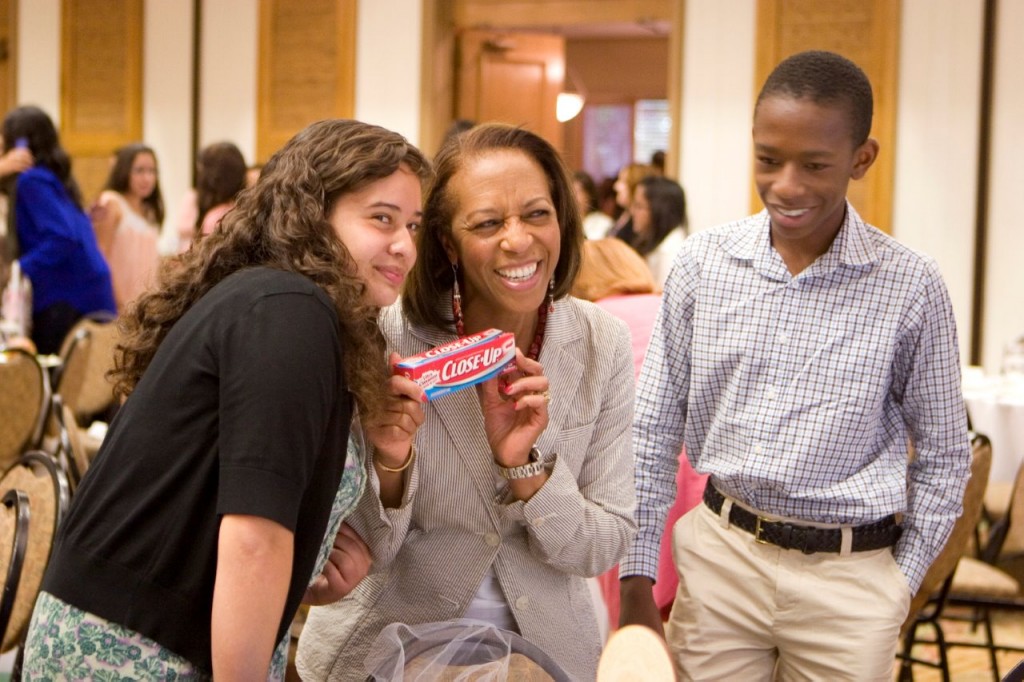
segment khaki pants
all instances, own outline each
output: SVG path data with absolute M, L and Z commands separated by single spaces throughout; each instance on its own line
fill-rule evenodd
M 751 534 L 730 525 L 702 503 L 679 520 L 673 531 L 673 554 L 679 577 L 679 588 L 665 633 L 681 680 L 870 680 L 892 680 L 899 630 L 910 605 L 909 587 L 888 549 L 843 554 L 829 553 L 806 554 L 756 542 Z

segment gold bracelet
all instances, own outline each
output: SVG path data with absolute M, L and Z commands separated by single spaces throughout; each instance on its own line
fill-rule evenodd
M 375 457 L 374 460 L 374 464 L 382 469 L 382 470 L 393 473 L 399 473 L 407 469 L 414 461 L 416 456 L 416 452 L 414 444 L 411 444 L 410 449 L 410 453 L 404 464 L 396 468 L 389 467 L 383 464 Z

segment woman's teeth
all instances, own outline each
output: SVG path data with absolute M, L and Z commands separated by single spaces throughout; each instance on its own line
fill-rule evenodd
M 533 263 L 532 265 L 522 267 L 500 270 L 498 271 L 501 276 L 510 280 L 524 280 L 528 279 L 534 275 L 537 269 L 537 263 Z

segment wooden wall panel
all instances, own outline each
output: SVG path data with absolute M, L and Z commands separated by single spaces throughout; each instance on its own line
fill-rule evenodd
M 850 183 L 848 197 L 863 218 L 880 229 L 891 232 L 895 139 L 895 125 L 897 106 L 898 48 L 900 24 L 899 2 L 886 0 L 758 0 L 756 86 L 758 90 L 776 64 L 787 56 L 807 49 L 824 49 L 842 54 L 856 63 L 865 71 L 872 84 L 875 105 L 872 134 L 879 142 L 881 150 L 879 157 L 864 179 Z M 755 192 L 753 206 L 759 211 L 762 205 Z
M 142 137 L 142 48 L 143 0 L 63 0 L 62 13 L 61 137 L 64 145 L 73 158 L 75 176 L 81 186 L 86 201 L 93 199 L 101 189 L 108 173 L 111 154 L 121 145 L 138 140 Z
M 683 0 L 455 0 L 455 24 L 460 27 L 492 28 L 529 26 L 538 29 L 548 26 L 553 27 L 565 26 L 569 24 L 634 23 L 674 20 L 675 7 Z
M 17 0 L 0 0 L 0 111 L 5 113 L 14 107 L 17 100 L 16 94 L 17 54 Z
M 260 42 L 257 99 L 257 161 L 263 163 L 296 133 L 311 122 L 330 117 L 350 117 L 354 115 L 355 82 L 356 0 L 304 0 L 300 3 L 292 0 L 260 0 Z
M 454 117 L 457 82 L 456 65 L 456 38 L 453 14 L 454 4 L 449 0 L 423 0 L 423 39 L 421 55 L 421 76 L 420 149 L 430 157 L 436 154 Z

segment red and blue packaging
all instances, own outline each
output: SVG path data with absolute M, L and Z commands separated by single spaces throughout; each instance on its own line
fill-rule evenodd
M 393 367 L 393 373 L 413 380 L 424 390 L 428 399 L 432 400 L 464 388 L 470 387 L 515 369 L 515 334 L 497 329 L 489 329 L 484 331 L 462 337 L 453 342 L 432 348 L 420 354 L 402 359 Z

